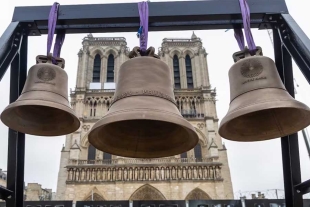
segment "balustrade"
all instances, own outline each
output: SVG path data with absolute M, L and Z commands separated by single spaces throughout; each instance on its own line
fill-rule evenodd
M 94 117 L 90 119 L 99 119 L 107 112 L 110 105 L 113 101 L 113 93 L 116 91 L 112 89 L 96 89 L 76 88 L 75 91 L 71 91 L 71 95 L 80 92 L 92 93 L 92 96 L 87 96 L 84 101 L 85 105 L 85 112 L 86 116 Z M 204 101 L 202 96 L 196 95 L 197 91 L 194 91 L 195 95 L 185 95 L 179 94 L 187 90 L 184 90 L 176 92 L 175 97 L 177 107 L 184 118 L 191 119 L 203 119 L 205 116 Z M 109 95 L 105 95 L 104 97 L 96 95 L 98 93 L 112 93 Z M 73 100 L 71 105 L 75 105 L 75 100 Z
M 215 162 L 219 159 L 217 157 L 214 157 L 210 158 L 163 158 L 143 159 L 135 159 L 119 158 L 108 160 L 70 160 L 69 165 L 107 165 L 114 164 L 112 165 L 119 164 L 159 164 L 188 163 L 210 163 Z
M 185 166 L 174 166 L 176 165 L 168 166 L 137 166 L 129 167 L 123 166 L 89 167 L 71 166 L 67 167 L 68 172 L 67 183 L 74 183 L 97 182 L 104 182 L 127 181 L 161 181 L 184 180 L 188 180 L 211 181 L 222 180 L 221 173 L 221 167 L 220 163 L 215 165 Z

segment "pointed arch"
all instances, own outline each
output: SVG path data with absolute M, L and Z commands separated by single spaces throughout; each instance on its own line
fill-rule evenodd
M 199 188 L 197 188 L 193 189 L 186 197 L 185 200 L 212 200 L 212 198 L 205 192 Z
M 178 48 L 173 48 L 169 51 L 171 51 L 169 54 L 171 58 L 175 57 L 173 56 L 176 55 L 180 58 L 182 54 L 182 51 Z
M 103 196 L 95 186 L 84 198 L 83 200 L 86 201 L 93 201 L 91 200 L 98 201 L 103 201 L 106 199 Z
M 133 193 L 129 199 L 130 200 L 166 200 L 165 196 L 157 189 L 154 187 L 148 184 L 145 184 L 139 188 Z
M 116 58 L 118 55 L 118 49 L 114 47 L 107 47 L 105 51 L 105 56 L 107 57 L 111 54 Z
M 185 48 L 187 49 L 183 50 L 183 52 L 185 55 L 189 55 L 189 56 L 191 59 L 194 58 L 194 54 L 195 54 L 194 50 L 193 50 L 189 48 Z
M 91 130 L 89 130 L 82 138 L 80 143 L 81 147 L 87 148 L 89 143 L 88 138 L 88 136 Z
M 205 135 L 201 130 L 196 127 L 194 127 L 197 133 L 198 133 L 199 141 L 202 145 L 203 146 L 207 146 L 208 143 L 207 138 Z
M 99 46 L 94 46 L 96 47 L 91 48 L 89 51 L 90 56 L 93 58 L 95 57 L 95 55 L 99 54 L 101 58 L 102 58 L 105 52 L 103 48 Z

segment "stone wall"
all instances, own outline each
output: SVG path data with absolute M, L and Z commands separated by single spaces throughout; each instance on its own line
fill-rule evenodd
M 76 201 L 87 200 L 92 193 L 96 194 L 97 200 L 138 200 L 137 197 L 141 200 L 183 200 L 191 196 L 197 199 L 229 199 L 224 196 L 224 187 L 222 182 L 209 182 L 205 183 L 193 182 L 172 181 L 166 182 L 147 184 L 143 183 L 130 182 L 118 182 L 106 184 L 67 184 L 65 200 L 71 200 Z

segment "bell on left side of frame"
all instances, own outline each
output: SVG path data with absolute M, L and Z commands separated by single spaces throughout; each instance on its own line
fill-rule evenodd
M 37 64 L 31 67 L 22 92 L 18 99 L 5 108 L 1 115 L 1 121 L 7 126 L 12 129 L 23 133 L 40 136 L 57 136 L 69 134 L 77 130 L 80 126 L 80 122 L 79 120 L 70 106 L 68 99 L 68 76 L 64 69 L 64 59 L 60 58 L 55 59 L 57 63 L 56 65 L 52 64 L 52 58 L 50 54 L 49 56 L 37 56 L 36 60 Z

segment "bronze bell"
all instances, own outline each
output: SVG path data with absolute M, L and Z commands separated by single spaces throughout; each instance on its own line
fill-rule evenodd
M 171 79 L 170 70 L 167 65 L 156 56 L 153 52 L 148 50 L 147 53 L 150 56 L 140 56 L 137 51 L 128 56 L 132 58 L 121 65 L 119 72 L 113 101 L 107 114 L 93 126 L 88 136 L 89 142 L 96 148 L 102 151 L 112 154 L 125 157 L 142 158 L 154 158 L 172 156 L 185 152 L 193 148 L 198 142 L 198 136 L 192 125 L 182 117 L 176 105 Z
M 52 55 L 47 56 L 37 56 L 36 60 L 37 64 L 31 67 L 28 73 L 28 76 L 22 92 L 18 99 L 5 108 L 1 115 L 2 122 L 10 128 L 23 133 L 41 136 L 56 136 L 65 135 L 74 132 L 79 128 L 80 122 L 71 108 L 68 101 L 68 77 L 64 69 L 64 59 L 60 58 L 56 58 L 57 65 L 52 64 Z
M 228 112 L 221 122 L 219 130 L 219 134 L 223 137 L 230 140 L 247 142 L 252 141 L 261 141 L 281 137 L 292 134 L 306 127 L 310 124 L 310 109 L 304 104 L 295 100 L 287 91 L 280 78 L 273 60 L 262 55 L 262 51 L 259 46 L 255 56 L 250 56 L 248 49 L 234 54 L 235 63 L 229 71 L 230 91 L 230 106 Z

